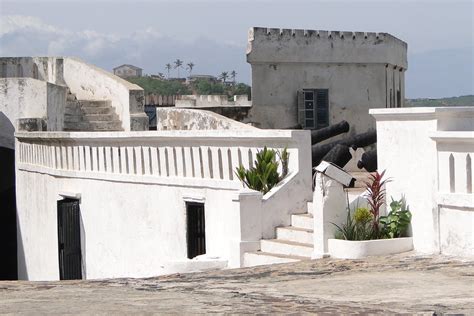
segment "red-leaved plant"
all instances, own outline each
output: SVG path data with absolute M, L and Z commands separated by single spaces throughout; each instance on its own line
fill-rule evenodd
M 381 233 L 379 225 L 380 209 L 384 204 L 386 196 L 385 185 L 386 183 L 390 182 L 390 179 L 383 179 L 385 172 L 385 170 L 380 173 L 378 171 L 374 174 L 370 174 L 371 182 L 365 182 L 366 186 L 367 193 L 366 198 L 371 209 L 370 210 L 373 216 L 372 223 L 372 231 L 374 239 L 379 238 Z

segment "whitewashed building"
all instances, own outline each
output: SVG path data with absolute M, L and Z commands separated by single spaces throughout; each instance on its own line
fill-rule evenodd
M 351 125 L 351 133 L 360 133 L 375 128 L 375 121 L 368 114 L 369 108 L 391 108 L 404 106 L 405 90 L 404 78 L 407 67 L 407 43 L 387 33 L 327 31 L 317 30 L 287 29 L 254 27 L 249 30 L 247 53 L 247 60 L 252 68 L 252 108 L 248 119 L 262 128 L 286 128 L 300 124 L 303 128 L 317 129 L 346 119 Z

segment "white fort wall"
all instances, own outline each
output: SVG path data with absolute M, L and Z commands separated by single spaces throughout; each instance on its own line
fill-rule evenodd
M 348 120 L 353 128 L 350 133 L 363 132 L 370 128 L 375 128 L 375 122 L 368 114 L 368 108 L 395 107 L 404 105 L 404 73 L 407 68 L 406 43 L 386 33 L 338 32 L 280 29 L 252 28 L 249 32 L 247 60 L 252 65 L 252 109 L 250 113 L 250 121 L 260 123 L 262 128 L 282 128 L 297 125 L 297 91 L 305 89 L 329 89 L 329 125 L 344 119 Z
M 260 238 L 274 235 L 274 226 L 288 224 L 291 214 L 297 212 L 311 199 L 311 185 L 309 135 L 303 131 L 231 131 L 195 131 L 84 133 L 17 133 L 17 187 L 22 188 L 17 194 L 19 278 L 33 280 L 54 280 L 59 278 L 57 226 L 57 201 L 66 196 L 80 198 L 83 274 L 84 278 L 131 277 L 144 277 L 168 273 L 178 266 L 196 266 L 199 262 L 187 259 L 185 202 L 191 201 L 204 203 L 206 218 L 206 254 L 229 267 L 241 267 L 243 252 L 258 250 Z M 282 184 L 264 196 L 254 191 L 247 193 L 233 172 L 240 163 L 248 168 L 257 151 L 264 146 L 280 149 L 288 146 L 290 156 L 289 174 Z
M 473 167 L 472 158 L 474 154 L 474 107 L 448 107 L 440 108 L 374 109 L 369 112 L 377 120 L 377 149 L 379 170 L 386 170 L 386 178 L 393 178 L 386 186 L 388 200 L 392 195 L 394 199 L 405 198 L 413 215 L 412 222 L 412 230 L 414 249 L 421 252 L 432 253 L 440 252 L 447 254 L 465 256 L 474 256 L 474 200 L 472 171 Z

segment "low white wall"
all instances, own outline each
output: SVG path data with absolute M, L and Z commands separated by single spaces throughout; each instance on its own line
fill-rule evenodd
M 311 197 L 309 148 L 310 136 L 307 131 L 268 131 L 253 130 L 183 131 L 155 132 L 54 133 L 50 132 L 17 133 L 17 189 L 19 278 L 33 280 L 58 280 L 57 219 L 57 202 L 65 191 L 68 196 L 80 196 L 83 265 L 85 278 L 128 277 L 146 277 L 173 271 L 180 266 L 191 269 L 194 261 L 187 259 L 185 201 L 195 201 L 205 203 L 206 225 L 206 254 L 221 265 L 223 261 L 229 261 L 229 266 L 240 266 L 244 250 L 257 250 L 263 229 L 262 222 L 248 220 L 264 218 L 262 194 L 251 190 L 247 203 L 242 185 L 234 174 L 235 169 L 240 163 L 248 169 L 250 162 L 249 151 L 254 158 L 256 151 L 264 146 L 281 149 L 287 146 L 290 153 L 289 177 L 294 186 L 292 199 L 295 205 L 303 204 L 300 198 L 307 200 Z M 288 195 L 284 193 L 275 205 L 281 204 L 284 199 L 291 212 L 294 208 L 288 202 Z M 279 196 L 278 191 L 273 193 L 275 200 Z M 282 212 L 276 211 L 273 216 L 280 216 Z M 203 266 L 202 262 L 195 265 Z
M 377 140 L 378 166 L 379 170 L 386 170 L 386 177 L 393 180 L 386 185 L 388 200 L 392 196 L 396 199 L 404 197 L 413 215 L 412 222 L 413 241 L 415 250 L 430 253 L 436 252 L 453 253 L 467 256 L 472 255 L 472 238 L 465 238 L 472 235 L 472 225 L 466 224 L 466 220 L 472 222 L 474 217 L 472 203 L 460 207 L 465 213 L 454 220 L 456 212 L 449 213 L 448 209 L 454 208 L 459 210 L 460 202 L 466 199 L 472 201 L 474 195 L 465 191 L 451 191 L 450 202 L 442 202 L 441 198 L 449 187 L 449 156 L 464 158 L 463 162 L 458 158 L 456 176 L 461 183 L 464 178 L 464 187 L 466 187 L 467 171 L 466 160 L 467 154 L 472 153 L 472 147 L 466 147 L 466 142 L 472 144 L 474 127 L 474 107 L 451 107 L 449 108 L 413 108 L 391 109 L 373 109 L 369 112 L 374 116 L 377 122 Z M 451 146 L 444 149 L 441 141 L 435 141 L 439 132 L 448 132 L 459 136 L 445 138 Z M 464 131 L 460 137 L 459 131 Z M 464 167 L 460 168 L 463 163 Z
M 232 106 L 241 107 L 251 107 L 251 101 L 249 101 L 247 95 L 235 95 L 230 102 L 227 95 L 181 95 L 175 102 L 175 107 L 190 108 L 205 108 L 228 107 L 234 107 Z
M 218 129 L 223 130 L 233 129 L 250 130 L 255 130 L 255 128 L 249 125 L 241 123 L 218 114 L 209 111 L 201 110 L 166 108 L 156 108 L 157 120 L 157 130 L 214 130 Z

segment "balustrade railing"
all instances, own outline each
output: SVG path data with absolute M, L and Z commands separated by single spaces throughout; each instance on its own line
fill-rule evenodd
M 89 133 L 80 132 L 76 133 L 17 133 L 17 161 L 20 169 L 34 170 L 39 168 L 43 171 L 68 172 L 70 176 L 85 174 L 99 177 L 106 175 L 162 178 L 199 179 L 240 183 L 235 174 L 235 170 L 240 164 L 249 169 L 253 165 L 257 152 L 265 146 L 278 150 L 287 147 L 290 154 L 289 172 L 298 172 L 299 167 L 298 156 L 300 148 L 305 145 L 300 131 L 216 131 L 125 132 Z
M 474 132 L 437 132 L 433 134 L 431 138 L 435 140 L 437 144 L 438 160 L 438 180 L 440 193 L 450 193 L 473 194 L 473 178 L 472 173 L 474 153 Z

